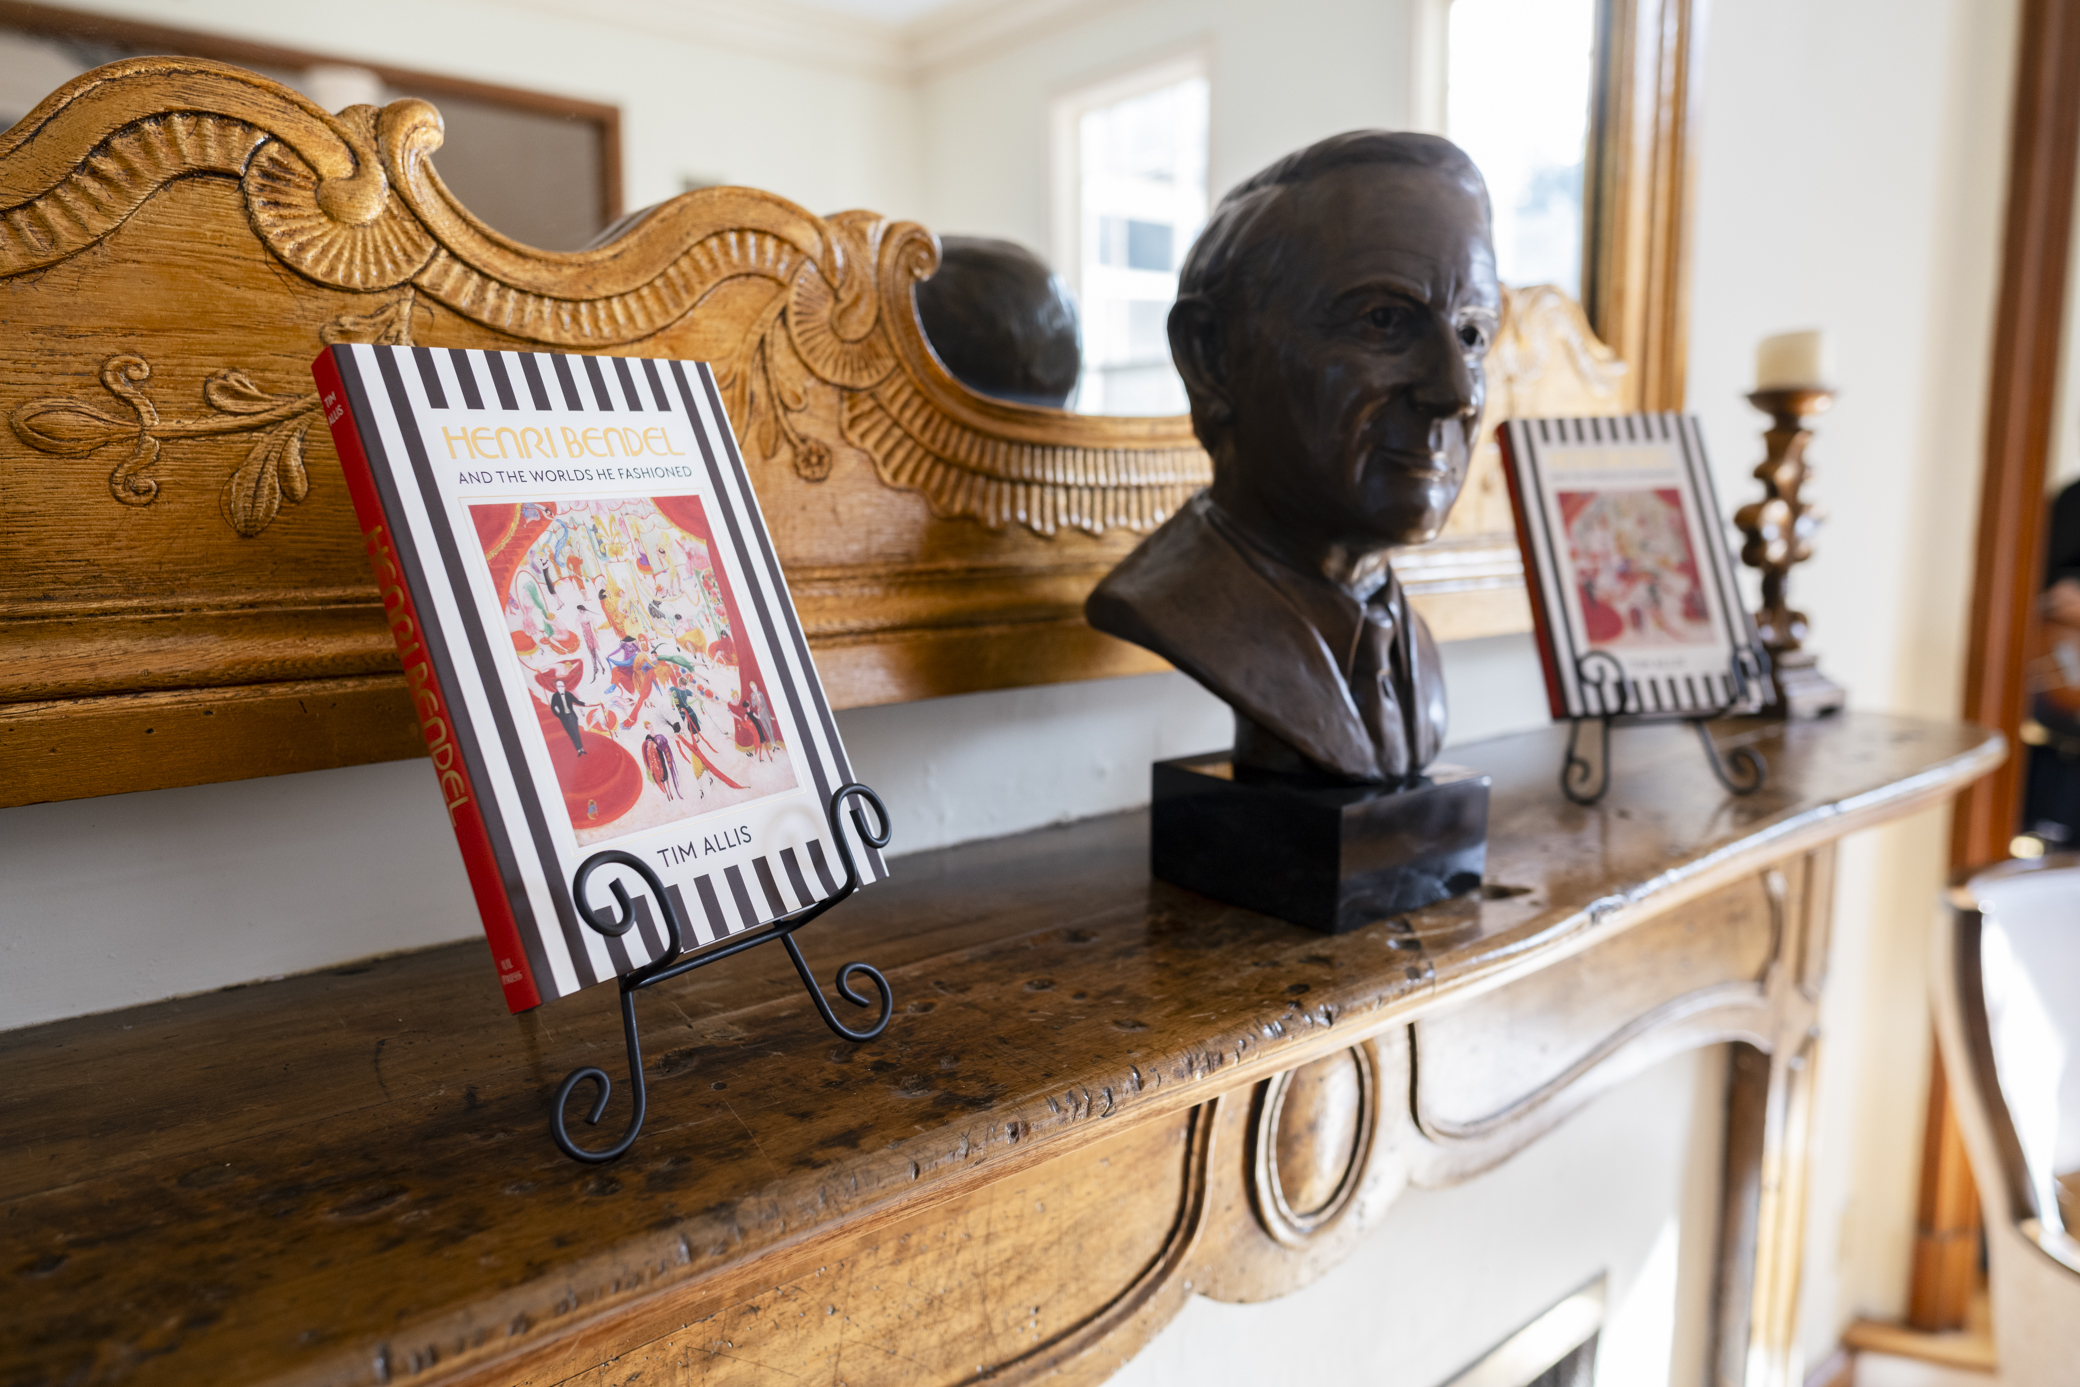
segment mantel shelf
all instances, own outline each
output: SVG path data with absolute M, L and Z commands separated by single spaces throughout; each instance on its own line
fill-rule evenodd
M 1558 730 L 1469 745 L 1450 757 L 1495 775 L 1489 891 L 1346 935 L 1322 937 L 1149 880 L 1145 815 L 1121 815 L 898 860 L 896 874 L 802 937 L 820 974 L 855 956 L 878 963 L 896 988 L 897 1016 L 883 1038 L 860 1047 L 832 1041 L 778 951 L 761 950 L 641 995 L 652 1106 L 641 1143 L 619 1163 L 584 1169 L 558 1156 L 546 1133 L 546 1097 L 574 1065 L 623 1066 L 611 988 L 516 1019 L 504 1015 L 480 942 L 454 945 L 340 969 L 1 1034 L 0 1225 L 6 1227 L 8 1295 L 0 1312 L 0 1379 L 8 1383 L 560 1381 L 782 1282 L 864 1234 L 1307 1062 L 1512 987 L 1848 832 L 1945 798 L 2001 761 L 2000 737 L 1974 728 L 1855 714 L 1821 723 L 1732 725 L 1771 760 L 1770 787 L 1745 801 L 1724 796 L 1681 728 L 1621 729 L 1613 789 L 1599 808 L 1575 808 L 1557 792 Z

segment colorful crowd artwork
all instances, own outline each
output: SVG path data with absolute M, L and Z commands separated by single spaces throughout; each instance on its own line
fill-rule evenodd
M 724 572 L 714 560 L 711 530 L 698 497 L 643 497 L 477 505 L 470 508 L 577 840 L 583 846 L 793 789 L 797 778 L 780 723 Z
M 1572 558 L 1575 583 L 1588 644 L 1602 648 L 1711 644 L 1715 637 L 1679 491 L 1669 488 L 1560 492 L 1558 496 Z

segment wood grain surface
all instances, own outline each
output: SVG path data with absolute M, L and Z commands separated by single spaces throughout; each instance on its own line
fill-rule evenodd
M 79 797 L 396 758 L 410 710 L 308 368 L 322 343 L 346 341 L 654 356 L 711 361 L 824 679 L 838 708 L 1161 669 L 1159 660 L 1087 627 L 1081 605 L 1094 583 L 1211 475 L 1187 419 L 1083 416 L 980 398 L 949 376 L 924 338 L 911 288 L 938 265 L 938 242 L 924 226 L 858 211 L 825 218 L 754 188 L 701 189 L 630 216 L 604 246 L 562 255 L 519 246 L 470 216 L 435 172 L 441 115 L 416 98 L 334 114 L 252 72 L 198 58 L 133 58 L 76 78 L 0 139 L 0 519 L 16 555 L 0 582 L 0 805 Z M 1445 536 L 1395 561 L 1441 640 L 1529 628 L 1502 474 L 1488 443 Z M 1630 375 L 1563 294 L 1512 290 L 1490 364 L 1490 415 L 1620 413 L 1637 399 Z M 207 705 L 239 689 L 240 728 L 155 715 L 171 701 Z M 374 680 L 355 698 L 333 697 L 341 680 Z M 163 721 L 142 746 L 133 723 Z
M 621 1067 L 614 997 L 605 988 L 511 1019 L 476 942 L 0 1035 L 0 1206 L 9 1294 L 0 1305 L 0 1379 L 20 1387 L 115 1383 L 535 1383 L 742 1379 L 747 1362 L 857 1381 L 1100 1380 L 1194 1293 L 1253 1300 L 1289 1292 L 1336 1264 L 1410 1182 L 1442 1183 L 1503 1157 L 1665 1048 L 1735 1038 L 1764 1058 L 1760 1110 L 1796 1113 L 1786 1038 L 1805 1043 L 1826 949 L 1808 897 L 1840 835 L 1938 801 L 2000 761 L 2000 739 L 1976 729 L 1852 714 L 1823 722 L 1729 727 L 1769 755 L 1772 783 L 1749 800 L 1724 796 L 1683 728 L 1621 728 L 1613 789 L 1599 808 L 1572 807 L 1557 792 L 1558 730 L 1457 749 L 1495 779 L 1489 889 L 1346 935 L 1321 936 L 1149 880 L 1145 815 L 1125 815 L 899 859 L 896 873 L 802 936 L 823 976 L 850 957 L 873 960 L 895 984 L 898 1014 L 882 1038 L 856 1047 L 825 1032 L 778 951 L 758 950 L 641 994 L 651 1118 L 635 1151 L 605 1168 L 581 1168 L 557 1155 L 546 1134 L 547 1095 L 571 1066 Z M 1355 1046 L 1378 1094 L 1363 1141 L 1352 1137 L 1332 1075 L 1274 1131 L 1289 1202 L 1305 1214 L 1338 1160 L 1359 1162 L 1333 1219 L 1282 1242 L 1257 1212 L 1264 1083 Z M 1772 1235 L 1724 1300 L 1748 1326 L 1757 1287 L 1778 1286 L 1764 1364 L 1785 1362 L 1783 1285 L 1796 1286 L 1796 1212 L 1775 1204 L 1747 1221 Z M 1467 1102 L 1432 1090 L 1425 1100 L 1483 1120 L 1561 1076 L 1566 1092 L 1460 1140 L 1428 1130 L 1408 1100 L 1414 1048 L 1466 1068 Z M 1769 1002 L 1697 1027 L 1666 1005 L 1761 979 Z M 1803 1164 L 1802 1129 L 1778 1120 L 1750 1166 L 1777 1191 Z M 1604 1005 L 1539 983 L 1554 968 L 1619 980 Z M 1537 1037 L 1512 1088 L 1507 1034 Z

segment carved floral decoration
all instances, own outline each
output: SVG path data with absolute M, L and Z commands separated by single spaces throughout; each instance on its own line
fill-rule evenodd
M 788 458 L 797 476 L 814 483 L 829 478 L 834 456 L 828 444 L 807 434 L 794 419 L 810 410 L 812 381 L 847 392 L 873 389 L 895 370 L 898 362 L 879 314 L 877 274 L 884 250 L 894 251 L 896 225 L 869 214 L 852 213 L 828 220 L 824 263 L 804 256 L 784 281 L 785 287 L 755 319 L 735 355 L 717 364 L 717 379 L 729 412 L 756 454 Z
M 58 396 L 35 399 L 18 406 L 9 417 L 15 434 L 28 446 L 54 456 L 85 456 L 127 442 L 130 451 L 108 474 L 110 496 L 128 506 L 149 506 L 158 499 L 162 484 L 148 473 L 158 463 L 164 442 L 193 438 L 255 434 L 242 463 L 227 477 L 219 496 L 224 520 L 243 538 L 257 537 L 276 519 L 283 503 L 298 504 L 309 494 L 310 482 L 304 459 L 306 438 L 321 409 L 316 392 L 270 392 L 239 369 L 219 369 L 205 380 L 201 395 L 212 413 L 197 418 L 164 418 L 145 388 L 153 369 L 144 357 L 125 354 L 103 362 L 99 379 L 120 409 Z M 410 344 L 410 293 L 363 315 L 340 315 L 319 330 L 321 343 Z

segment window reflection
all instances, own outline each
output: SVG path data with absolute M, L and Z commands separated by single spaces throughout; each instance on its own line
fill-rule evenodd
M 1166 324 L 1183 253 L 1206 220 L 1209 87 L 1204 76 L 1193 76 L 1082 109 L 1073 122 L 1078 203 L 1077 280 L 1082 318 L 1084 369 L 1075 407 L 1085 413 L 1159 415 L 1185 412 L 1188 401 L 1170 358 Z
M 1494 233 L 1500 278 L 1512 285 L 1554 284 L 1579 300 L 1583 257 L 1584 171 L 1594 59 L 1596 0 L 1452 0 L 1448 35 L 1447 134 L 1470 155 L 1486 177 L 1494 209 Z

